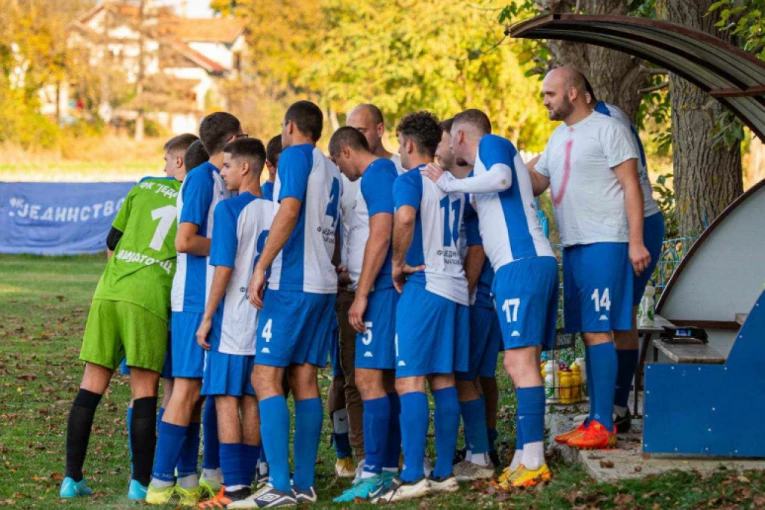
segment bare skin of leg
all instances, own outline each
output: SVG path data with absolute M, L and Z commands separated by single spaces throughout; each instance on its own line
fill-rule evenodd
M 430 380 L 430 384 L 431 392 L 455 386 L 455 378 L 454 374 L 434 374 Z
M 271 397 L 284 395 L 284 389 L 282 383 L 285 372 L 285 367 L 274 367 L 263 365 L 255 365 L 251 377 L 251 382 L 260 401 Z
M 477 379 L 472 381 L 457 380 L 456 385 L 458 393 L 458 399 L 460 403 L 474 400 L 479 399 L 481 394 L 477 385 Z
M 215 404 L 217 416 L 218 428 L 218 438 L 221 443 L 242 443 L 242 424 L 239 417 L 240 399 L 234 396 L 224 396 L 215 396 Z
M 524 347 L 522 348 L 506 350 L 504 356 L 504 366 L 506 371 L 513 381 L 515 388 L 524 388 L 538 386 L 542 386 L 543 382 L 539 368 L 541 351 L 541 347 Z
M 638 307 L 634 306 L 632 309 L 632 329 L 629 331 L 613 331 L 613 337 L 616 350 L 639 350 L 639 338 L 636 320 Z
M 356 385 L 364 401 L 386 397 L 388 392 L 386 386 L 386 372 L 393 372 L 374 369 L 356 368 L 355 373 L 355 379 Z
M 174 379 L 169 379 L 163 378 L 162 381 L 163 393 L 163 397 L 161 407 L 166 408 L 169 403 L 172 393 Z
M 612 342 L 614 341 L 614 338 L 612 332 L 599 332 L 597 333 L 582 333 L 582 337 L 584 342 L 586 346 L 590 347 L 601 344 Z
M 318 379 L 317 381 L 318 370 L 317 366 L 306 363 L 302 365 L 291 365 L 289 371 L 289 375 L 290 387 L 296 402 L 302 400 L 314 398 L 319 398 Z
M 103 366 L 91 363 L 86 363 L 85 369 L 80 387 L 82 389 L 102 395 L 108 387 L 114 371 Z
M 481 377 L 480 380 L 481 389 L 485 397 L 486 405 L 486 418 L 487 428 L 492 429 L 496 428 L 497 421 L 498 399 L 499 393 L 496 378 Z
M 148 397 L 156 397 L 158 394 L 159 373 L 146 369 L 134 367 L 130 367 L 130 383 L 132 400 Z
M 241 411 L 242 433 L 242 442 L 251 446 L 261 446 L 260 421 L 259 410 L 257 400 L 254 396 L 248 395 L 244 395 L 240 401 Z
M 162 422 L 186 427 L 193 421 L 198 422 L 197 416 L 201 407 L 200 395 L 202 380 L 194 378 L 176 378 L 171 396 L 164 413 Z M 193 416 L 197 419 L 192 420 Z
M 425 392 L 425 388 L 426 376 L 415 376 L 413 377 L 397 378 L 395 382 L 396 390 L 400 396 L 413 392 Z

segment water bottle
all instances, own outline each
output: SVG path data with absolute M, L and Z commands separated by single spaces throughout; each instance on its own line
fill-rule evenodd
M 638 308 L 637 317 L 638 328 L 653 327 L 654 325 L 654 303 L 655 289 L 650 281 L 646 287 L 642 298 Z

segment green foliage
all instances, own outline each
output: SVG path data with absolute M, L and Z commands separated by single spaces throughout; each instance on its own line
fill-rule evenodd
M 658 176 L 653 185 L 654 197 L 665 219 L 665 239 L 674 239 L 680 237 L 677 214 L 676 213 L 674 188 L 669 185 L 668 181 L 674 177 L 671 172 Z

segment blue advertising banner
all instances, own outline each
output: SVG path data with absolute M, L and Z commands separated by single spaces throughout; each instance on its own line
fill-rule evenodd
M 0 253 L 21 254 L 66 255 L 95 253 L 106 250 L 105 241 L 113 220 L 125 197 L 135 183 L 0 183 Z

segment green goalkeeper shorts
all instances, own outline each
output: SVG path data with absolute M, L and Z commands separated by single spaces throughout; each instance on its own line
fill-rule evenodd
M 117 368 L 124 356 L 127 366 L 147 369 L 161 373 L 164 363 L 167 346 L 168 330 L 168 322 L 141 307 L 131 303 L 100 299 L 94 299 L 89 313 L 80 354 L 80 360 L 106 367 L 113 370 Z

